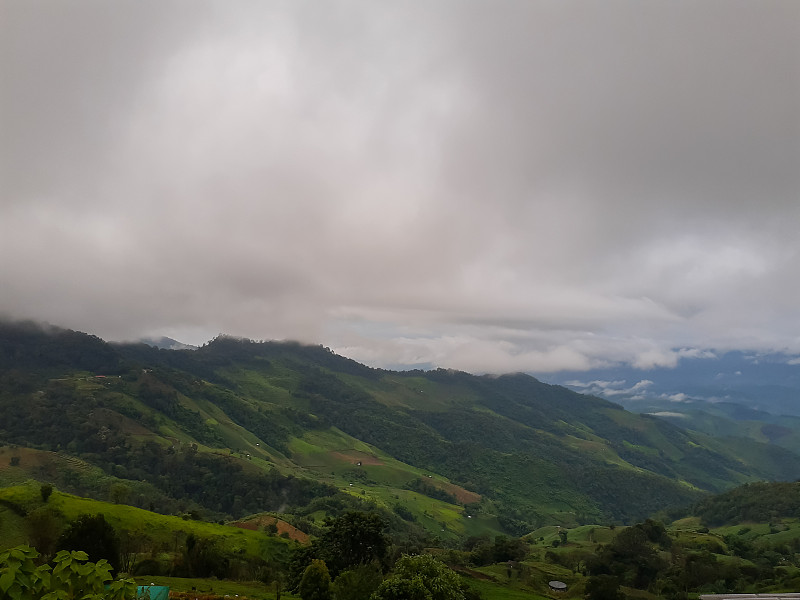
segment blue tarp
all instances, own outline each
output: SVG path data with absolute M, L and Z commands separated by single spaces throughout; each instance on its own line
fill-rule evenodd
M 169 594 L 169 587 L 165 586 L 137 586 L 137 600 L 168 600 Z

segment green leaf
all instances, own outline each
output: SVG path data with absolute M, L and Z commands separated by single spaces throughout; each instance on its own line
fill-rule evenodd
M 0 591 L 7 592 L 15 580 L 15 575 L 16 571 L 9 571 L 0 576 Z
M 38 569 L 36 574 L 38 578 L 38 581 L 44 589 L 50 588 L 51 584 L 51 574 L 48 569 L 40 571 Z
M 64 560 L 62 559 L 56 566 L 52 571 L 53 575 L 59 575 L 66 569 L 70 566 L 72 560 Z
M 24 591 L 20 585 L 16 582 L 14 583 L 7 592 L 8 597 L 13 600 L 21 600 L 24 598 L 23 593 Z
M 24 560 L 26 558 L 26 554 L 30 554 L 30 552 L 27 552 L 23 549 L 27 547 L 19 547 L 10 549 L 9 556 L 16 559 L 20 561 Z M 37 554 L 34 550 L 33 552 L 38 556 L 38 552 Z
M 29 575 L 22 571 L 18 571 L 16 576 L 16 580 L 24 587 L 29 589 L 32 588 L 32 584 L 31 579 Z

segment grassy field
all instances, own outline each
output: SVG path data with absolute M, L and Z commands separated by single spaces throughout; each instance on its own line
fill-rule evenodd
M 108 503 L 54 491 L 46 505 L 62 514 L 68 522 L 81 514 L 103 514 L 105 518 L 116 530 L 144 536 L 161 547 L 169 549 L 179 544 L 190 534 L 200 537 L 217 539 L 225 550 L 268 559 L 285 558 L 295 543 L 281 537 L 268 535 L 263 532 L 206 522 L 189 520 L 174 516 L 162 515 L 133 507 Z M 25 484 L 0 489 L 0 499 L 10 502 L 28 512 L 45 505 L 41 498 L 39 482 L 29 482 Z M 0 547 L 11 547 L 25 542 L 23 518 L 0 503 L 0 534 Z
M 534 593 L 526 589 L 517 589 L 510 587 L 499 585 L 490 581 L 469 578 L 465 580 L 471 588 L 479 592 L 484 600 L 542 600 L 549 597 L 543 595 Z
M 166 586 L 170 588 L 170 592 L 178 592 L 193 593 L 197 595 L 212 595 L 235 598 L 238 596 L 238 600 L 272 600 L 276 598 L 275 587 L 258 582 L 238 582 L 210 579 L 165 577 L 159 576 L 134 577 L 138 585 L 147 585 Z M 299 597 L 282 590 L 281 597 L 292 599 Z
M 314 472 L 318 479 L 337 486 L 340 490 L 390 510 L 398 504 L 409 510 L 424 528 L 443 539 L 449 539 L 485 533 L 496 535 L 502 532 L 495 515 L 478 512 L 468 518 L 461 504 L 447 502 L 404 488 L 406 484 L 419 479 L 465 503 L 477 503 L 481 501 L 480 495 L 456 485 L 438 474 L 406 464 L 334 428 L 323 431 L 310 431 L 290 441 L 291 460 L 305 470 Z

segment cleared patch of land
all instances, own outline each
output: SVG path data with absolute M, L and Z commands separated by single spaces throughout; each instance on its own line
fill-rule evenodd
M 260 531 L 269 526 L 275 524 L 277 528 L 277 532 L 280 537 L 285 533 L 288 538 L 303 544 L 307 544 L 310 540 L 309 535 L 286 522 L 273 516 L 265 515 L 254 516 L 254 517 L 230 523 L 235 527 L 246 529 L 253 531 Z

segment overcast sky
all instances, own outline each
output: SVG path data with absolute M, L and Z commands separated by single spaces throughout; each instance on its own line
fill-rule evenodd
M 800 3 L 795 0 L 415 1 L 142 1 L 0 0 L 0 313 L 13 318 L 33 318 L 116 340 L 163 334 L 197 345 L 221 332 L 258 339 L 293 339 L 322 344 L 372 366 L 431 365 L 481 372 L 574 370 L 619 361 L 639 366 L 666 365 L 705 349 L 800 350 Z

